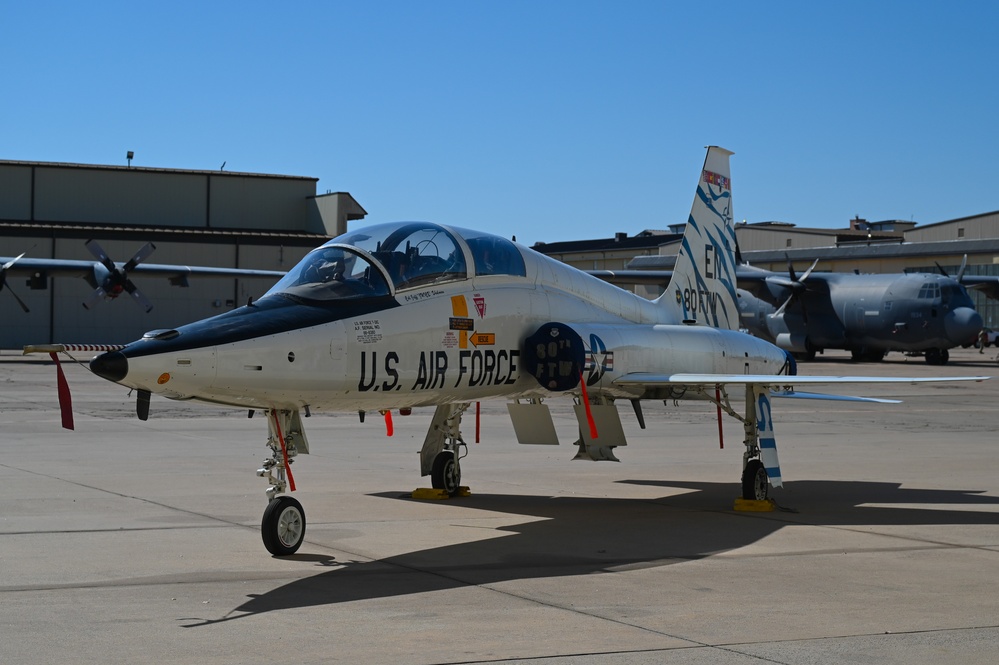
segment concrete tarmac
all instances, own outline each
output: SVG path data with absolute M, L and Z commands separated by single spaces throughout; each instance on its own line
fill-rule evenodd
M 0 357 L 0 663 L 537 663 L 554 664 L 999 663 L 999 382 L 838 387 L 823 391 L 902 398 L 898 406 L 774 399 L 776 433 L 786 487 L 773 493 L 783 510 L 767 513 L 734 512 L 742 456 L 741 425 L 726 416 L 724 449 L 720 450 L 714 409 L 709 403 L 645 404 L 648 429 L 640 431 L 628 405 L 620 406 L 630 445 L 617 451 L 621 464 L 572 461 L 574 430 L 568 399 L 550 400 L 563 446 L 518 446 L 502 402 L 483 403 L 480 444 L 471 443 L 462 469 L 473 496 L 445 501 L 415 501 L 408 494 L 430 481 L 419 476 L 417 457 L 432 411 L 395 418 L 395 435 L 387 439 L 381 417 L 315 414 L 305 422 L 313 451 L 292 467 L 309 524 L 305 543 L 297 555 L 273 559 L 263 548 L 259 531 L 266 482 L 254 474 L 265 456 L 266 421 L 243 412 L 153 398 L 150 420 L 135 419 L 133 395 L 74 366 L 66 367 L 76 411 L 76 432 L 60 430 L 54 365 L 8 351 Z M 995 351 L 953 350 L 951 364 L 938 368 L 894 353 L 883 363 L 855 364 L 833 354 L 799 367 L 804 374 L 999 375 Z M 465 439 L 474 438 L 474 418 L 465 418 Z

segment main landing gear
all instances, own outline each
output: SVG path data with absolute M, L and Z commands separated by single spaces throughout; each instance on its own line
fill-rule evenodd
M 438 406 L 436 410 L 420 453 L 421 463 L 421 476 L 431 475 L 432 488 L 446 491 L 449 496 L 457 496 L 461 491 L 460 449 L 467 448 L 460 431 L 461 415 L 469 407 L 470 403 L 459 403 Z
M 743 470 L 741 478 L 741 499 L 749 501 L 768 501 L 770 487 L 781 487 L 782 482 L 773 429 L 769 391 L 763 385 L 749 384 L 746 388 L 745 416 L 737 412 L 731 405 L 723 387 L 719 386 L 717 393 L 713 396 L 707 391 L 701 392 L 705 397 L 715 403 L 719 408 L 742 423 L 744 430 L 744 444 L 746 449 L 743 456 Z
M 268 415 L 269 437 L 266 445 L 271 449 L 271 455 L 257 472 L 258 476 L 267 478 L 269 485 L 266 491 L 269 502 L 264 512 L 261 524 L 261 537 L 266 548 L 273 556 L 285 556 L 293 554 L 298 550 L 304 540 L 306 525 L 305 513 L 300 502 L 289 496 L 281 495 L 288 489 L 295 490 L 294 480 L 290 467 L 296 455 L 308 453 L 308 444 L 298 411 L 293 412 L 272 410 Z
M 949 351 L 945 349 L 932 348 L 925 351 L 925 360 L 928 365 L 945 365 L 949 360 Z

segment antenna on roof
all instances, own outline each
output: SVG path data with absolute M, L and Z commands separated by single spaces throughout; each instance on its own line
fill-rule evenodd
M 220 167 L 220 171 L 223 171 L 226 164 L 226 160 L 225 159 Z
M 134 152 L 130 150 L 128 150 L 126 156 L 128 164 L 128 168 L 130 168 L 131 164 L 131 160 L 132 160 L 134 156 Z

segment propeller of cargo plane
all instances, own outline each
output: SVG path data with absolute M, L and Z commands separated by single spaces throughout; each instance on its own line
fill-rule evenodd
M 123 292 L 127 292 L 138 305 L 148 313 L 153 307 L 151 302 L 135 285 L 128 277 L 128 273 L 147 258 L 155 249 L 155 245 L 148 243 L 141 247 L 131 259 L 120 268 L 111 260 L 106 252 L 96 240 L 90 239 L 85 244 L 88 250 L 98 259 L 99 263 L 95 265 L 92 284 L 95 288 L 94 294 L 83 304 L 87 309 L 91 309 L 102 300 L 108 300 L 116 298 Z
M 6 282 L 7 271 L 19 260 L 25 255 L 26 252 L 12 259 L 1 267 L 0 268 L 0 291 L 6 286 L 8 290 L 18 303 L 25 313 L 29 312 L 29 308 L 27 306 Z
M 967 262 L 968 258 L 966 253 L 963 258 L 962 262 L 959 268 L 956 278 L 959 283 L 961 283 L 963 277 L 967 266 Z M 942 274 L 946 277 L 950 276 L 940 263 L 935 261 L 935 264 Z
M 818 264 L 817 258 L 799 279 L 797 278 L 792 264 L 788 257 L 788 265 L 789 279 L 777 278 L 768 278 L 768 280 L 787 288 L 791 290 L 791 294 L 774 314 L 774 316 L 779 316 L 783 314 L 785 310 L 795 299 L 800 298 L 807 288 L 805 282 L 809 276 Z M 805 304 L 805 300 L 801 299 L 802 316 L 806 324 L 808 319 Z

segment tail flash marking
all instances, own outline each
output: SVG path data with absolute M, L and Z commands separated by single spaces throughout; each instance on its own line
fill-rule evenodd
M 735 329 L 739 326 L 736 287 L 735 231 L 733 223 L 731 183 L 729 167 L 730 151 L 715 146 L 709 147 L 677 258 L 672 280 L 661 301 L 672 308 L 676 318 L 722 328 Z

